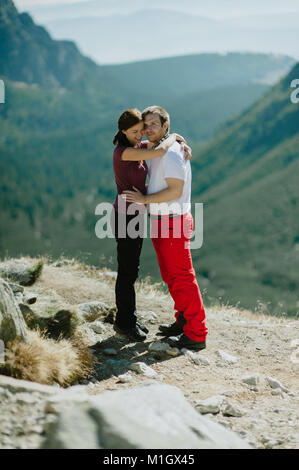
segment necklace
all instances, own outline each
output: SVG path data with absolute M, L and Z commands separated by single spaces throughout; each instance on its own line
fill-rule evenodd
M 156 149 L 160 144 L 160 143 L 169 137 L 169 132 L 167 132 L 159 141 L 159 142 L 152 146 L 152 149 Z

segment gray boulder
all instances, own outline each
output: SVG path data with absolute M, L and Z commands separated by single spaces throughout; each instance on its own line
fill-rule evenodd
M 72 407 L 74 408 L 67 407 L 65 411 L 60 414 L 58 421 L 51 423 L 48 429 L 49 436 L 43 444 L 41 448 L 54 449 L 96 449 L 101 448 L 97 436 L 97 424 L 93 418 L 88 415 L 88 406 L 81 402 L 80 406 Z
M 28 343 L 28 338 L 26 324 L 20 309 L 17 302 L 14 297 L 13 291 L 9 285 L 5 280 L 0 278 L 0 339 L 6 343 L 15 339 L 21 340 Z
M 90 396 L 87 402 L 77 402 L 75 406 L 67 408 L 58 415 L 58 420 L 48 432 L 42 448 L 79 448 L 130 449 L 136 448 L 151 449 L 209 449 L 223 448 L 228 449 L 251 448 L 245 441 L 231 431 L 201 415 L 189 404 L 180 390 L 173 386 L 161 384 L 152 384 L 116 391 L 107 391 L 97 395 Z
M 110 311 L 110 307 L 106 304 L 102 302 L 98 301 L 91 301 L 89 302 L 81 303 L 77 305 L 81 315 L 85 321 L 90 322 L 92 322 L 102 317 L 102 318 L 106 316 L 109 312 Z
M 43 265 L 43 261 L 33 262 L 29 262 L 28 260 L 18 259 L 12 259 L 7 261 L 0 263 L 0 276 L 8 280 L 15 281 L 25 286 L 33 284 L 40 275 L 42 271 Z

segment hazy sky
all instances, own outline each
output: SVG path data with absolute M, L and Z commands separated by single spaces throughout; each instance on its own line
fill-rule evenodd
M 197 14 L 199 13 L 204 16 L 208 16 L 219 19 L 234 16 L 252 15 L 256 14 L 265 13 L 270 14 L 296 11 L 299 12 L 299 0 L 220 0 L 209 0 L 209 3 L 205 0 L 197 0 L 196 5 Z M 63 4 L 80 3 L 88 2 L 90 0 L 14 0 L 16 6 L 22 10 L 27 7 L 30 9 L 30 7 L 45 5 Z M 190 12 L 190 7 L 195 0 L 185 0 L 185 2 L 180 2 L 179 9 L 174 3 L 172 9 L 178 9 L 181 11 L 185 10 Z M 151 6 L 151 2 L 146 4 L 149 9 Z M 143 3 L 141 0 L 140 4 L 141 8 Z M 99 4 L 100 4 L 102 0 L 98 0 Z M 128 5 L 130 4 L 130 0 L 128 0 Z
M 14 2 L 17 6 L 21 7 L 42 5 L 49 5 L 57 3 L 74 3 L 87 1 L 89 0 L 15 0 Z

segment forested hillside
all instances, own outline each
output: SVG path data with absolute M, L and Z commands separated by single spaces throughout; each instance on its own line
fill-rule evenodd
M 299 104 L 292 103 L 290 99 L 292 90 L 290 86 L 293 79 L 299 76 L 299 64 L 297 64 L 287 76 L 254 105 L 235 119 L 226 123 L 218 135 L 193 161 L 193 174 L 198 175 L 193 181 L 193 197 L 204 203 L 204 243 L 199 255 L 194 253 L 200 271 L 204 272 L 209 286 L 217 285 L 224 297 L 250 305 L 253 298 L 264 300 L 270 310 L 295 314 L 298 310 L 299 234 L 299 188 L 298 184 L 299 166 Z

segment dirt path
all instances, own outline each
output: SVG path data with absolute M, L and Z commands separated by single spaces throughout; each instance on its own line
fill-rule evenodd
M 137 289 L 137 300 L 138 312 L 151 311 L 157 315 L 157 320 L 153 323 L 144 321 L 150 330 L 147 339 L 144 343 L 129 343 L 121 337 L 115 335 L 111 324 L 106 324 L 106 332 L 98 343 L 92 347 L 98 359 L 96 373 L 89 383 L 88 389 L 91 394 L 96 394 L 106 390 L 114 390 L 133 386 L 149 380 L 155 380 L 173 385 L 181 389 L 190 403 L 195 407 L 201 401 L 216 395 L 225 397 L 219 413 L 207 415 L 212 419 L 237 432 L 248 442 L 258 448 L 299 448 L 299 356 L 292 341 L 299 340 L 299 320 L 268 317 L 231 307 L 210 308 L 206 310 L 208 331 L 207 349 L 195 354 L 195 357 L 206 358 L 206 365 L 196 361 L 188 353 L 173 357 L 168 355 L 158 358 L 148 348 L 152 342 L 161 340 L 156 334 L 160 323 L 173 322 L 173 302 L 170 296 L 160 293 L 156 287 L 142 282 Z M 114 278 L 88 267 L 74 263 L 57 267 L 45 265 L 40 279 L 29 290 L 53 293 L 65 301 L 73 305 L 84 302 L 101 301 L 114 306 Z M 131 371 L 131 380 L 127 383 L 121 383 L 117 376 L 128 371 L 128 364 L 141 361 L 151 367 L 158 375 L 152 379 Z M 223 410 L 227 404 L 241 408 L 243 415 L 239 417 L 225 416 Z M 272 389 L 265 377 L 273 377 L 282 384 L 283 388 Z M 243 377 L 257 375 L 259 380 L 256 386 L 242 382 Z M 229 362 L 219 357 L 218 350 L 224 351 L 235 357 L 236 362 Z M 104 353 L 104 348 L 113 348 L 117 351 L 113 357 Z
M 195 354 L 208 359 L 209 365 L 198 365 L 187 355 L 157 359 L 148 350 L 149 344 L 160 339 L 156 334 L 160 323 L 173 321 L 173 302 L 171 298 L 158 292 L 155 287 L 141 284 L 137 289 L 137 302 L 138 312 L 151 310 L 157 314 L 158 321 L 153 324 L 145 322 L 150 330 L 145 343 L 128 343 L 120 337 L 115 336 L 111 324 L 103 338 L 103 346 L 96 349 L 101 365 L 109 358 L 103 354 L 103 348 L 110 347 L 117 349 L 117 355 L 113 360 L 143 361 L 160 375 L 159 380 L 179 387 L 192 405 L 211 396 L 225 394 L 227 402 L 242 408 L 246 413 L 240 417 L 226 417 L 221 413 L 208 415 L 213 419 L 240 433 L 245 439 L 250 441 L 258 447 L 299 448 L 299 353 L 295 356 L 296 348 L 292 344 L 292 340 L 299 340 L 299 320 L 281 319 L 254 314 L 231 307 L 211 308 L 206 310 L 208 330 L 207 349 Z M 88 301 L 99 300 L 114 305 L 114 279 L 91 270 L 87 266 L 85 272 L 80 265 L 60 268 L 46 267 L 40 282 L 53 289 L 72 304 Z M 132 373 L 132 381 L 128 383 L 119 383 L 116 375 L 111 376 L 99 375 L 101 380 L 97 381 L 91 389 L 91 393 L 99 393 L 104 390 L 130 387 L 145 380 L 144 376 Z M 272 389 L 265 378 L 270 376 L 278 380 L 291 393 L 271 394 L 278 392 Z M 237 363 L 228 363 L 220 358 L 216 352 L 221 349 L 238 358 Z M 254 387 L 241 382 L 243 378 L 253 374 L 259 374 L 259 383 Z

